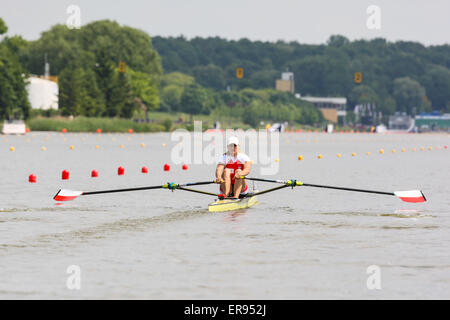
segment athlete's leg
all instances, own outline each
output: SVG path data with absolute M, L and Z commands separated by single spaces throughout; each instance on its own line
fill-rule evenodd
M 236 179 L 234 186 L 234 196 L 235 198 L 239 198 L 239 196 L 244 189 L 245 189 L 246 185 L 246 183 L 244 179 Z
M 226 168 L 225 169 L 222 175 L 222 179 L 224 180 L 224 183 L 221 184 L 221 189 L 225 194 L 227 196 L 230 194 L 232 185 L 231 184 L 231 170 Z

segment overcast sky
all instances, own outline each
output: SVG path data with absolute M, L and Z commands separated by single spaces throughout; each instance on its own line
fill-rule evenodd
M 324 43 L 331 34 L 342 34 L 352 40 L 382 37 L 391 41 L 402 40 L 417 41 L 427 45 L 450 44 L 450 0 L 282 0 L 90 0 L 0 0 L 0 17 L 4 19 L 9 28 L 8 35 L 19 34 L 29 40 L 37 39 L 42 31 L 48 30 L 52 25 L 66 22 L 70 15 L 65 12 L 70 4 L 78 5 L 81 11 L 81 25 L 97 20 L 104 19 L 115 20 L 121 24 L 130 26 L 144 30 L 151 35 L 172 36 L 184 35 L 188 38 L 218 36 L 229 39 L 248 38 L 252 40 L 274 41 L 281 40 L 315 44 Z M 366 11 L 370 5 L 378 5 L 381 13 L 381 30 L 369 29 L 366 24 L 369 15 Z

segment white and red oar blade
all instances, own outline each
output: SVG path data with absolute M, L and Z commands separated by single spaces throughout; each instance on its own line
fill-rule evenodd
M 54 197 L 53 199 L 57 201 L 68 201 L 73 200 L 79 196 L 83 194 L 83 192 L 81 191 L 76 191 L 64 189 L 62 189 L 58 191 L 58 192 Z
M 424 202 L 427 200 L 421 190 L 411 190 L 409 191 L 397 191 L 393 193 L 402 200 L 402 201 L 415 203 Z

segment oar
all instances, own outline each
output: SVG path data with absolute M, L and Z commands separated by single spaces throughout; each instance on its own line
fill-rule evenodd
M 182 184 L 168 183 L 163 185 L 142 187 L 133 188 L 117 189 L 110 190 L 92 191 L 85 192 L 81 191 L 77 191 L 64 189 L 60 189 L 57 193 L 53 198 L 54 200 L 59 201 L 68 201 L 73 200 L 78 197 L 82 195 L 89 195 L 109 193 L 136 191 L 156 189 L 171 189 L 169 190 L 182 189 L 186 186 L 204 185 L 211 184 L 215 183 L 215 181 L 206 181 L 204 182 L 198 182 Z M 187 191 L 192 191 L 189 189 L 183 189 Z M 212 193 L 209 195 L 217 195 Z
M 378 191 L 362 189 L 351 188 L 322 185 L 304 183 L 300 181 L 294 180 L 271 180 L 267 179 L 255 178 L 243 177 L 243 178 L 254 181 L 277 183 L 283 184 L 288 187 L 300 186 L 304 186 L 321 188 L 325 188 L 339 190 L 358 192 L 367 193 L 387 195 L 396 196 L 402 200 L 406 202 L 425 202 L 426 199 L 422 191 L 418 190 L 402 191 L 389 192 L 383 191 Z M 276 190 L 278 189 L 274 187 L 274 190 L 270 189 L 262 192 L 264 193 Z

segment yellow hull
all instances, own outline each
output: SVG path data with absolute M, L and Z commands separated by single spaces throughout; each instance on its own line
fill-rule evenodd
M 220 199 L 208 205 L 209 212 L 217 212 L 232 211 L 241 209 L 245 209 L 253 206 L 257 204 L 258 203 L 257 198 L 256 196 L 252 196 L 244 198 L 238 200 L 226 199 L 220 200 Z

